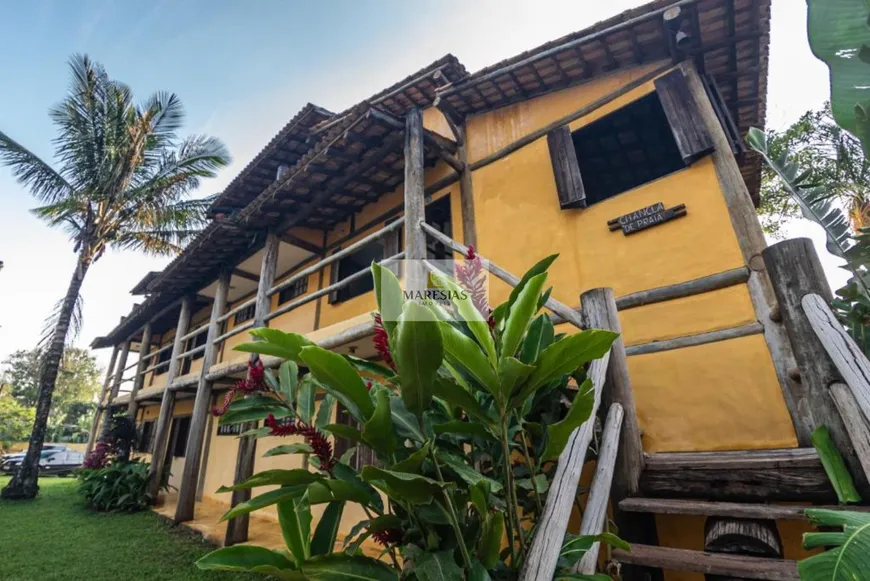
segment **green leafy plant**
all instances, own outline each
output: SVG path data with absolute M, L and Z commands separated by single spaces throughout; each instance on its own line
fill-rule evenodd
M 812 434 L 811 441 L 816 450 L 828 477 L 831 482 L 841 504 L 860 502 L 861 499 L 853 480 L 843 459 L 830 436 L 827 426 L 820 424 Z
M 847 284 L 836 292 L 836 298 L 832 303 L 832 308 L 857 343 L 864 348 L 864 354 L 870 354 L 870 333 L 867 328 L 870 323 L 870 272 L 867 267 L 870 262 L 870 232 L 862 228 L 855 235 L 850 228 L 850 221 L 840 208 L 831 203 L 831 195 L 826 186 L 812 181 L 812 172 L 803 170 L 792 160 L 790 151 L 784 150 L 777 157 L 772 153 L 766 133 L 756 128 L 750 128 L 746 140 L 748 145 L 762 156 L 768 166 L 778 177 L 783 188 L 790 193 L 806 218 L 818 224 L 824 229 L 827 239 L 826 247 L 829 252 L 845 261 L 844 266 L 852 275 Z
M 256 340 L 236 347 L 240 351 L 284 357 L 276 377 L 257 363 L 251 365 L 247 379 L 237 382 L 218 412 L 221 424 L 264 421 L 250 436 L 298 436 L 302 440 L 270 449 L 265 455 L 302 454 L 301 468 L 268 470 L 221 491 L 273 487 L 228 511 L 223 520 L 275 505 L 288 551 L 278 552 L 248 545 L 218 549 L 196 563 L 200 568 L 258 572 L 284 579 L 334 580 L 349 577 L 387 581 L 412 576 L 422 581 L 516 579 L 544 505 L 555 463 L 571 432 L 590 419 L 594 395 L 583 366 L 607 353 L 617 334 L 603 330 L 588 330 L 565 336 L 556 334 L 549 316 L 538 313 L 550 291 L 544 288 L 553 255 L 534 266 L 517 285 L 507 302 L 491 312 L 473 279 L 481 274 L 479 258 L 470 253 L 465 264 L 456 266 L 460 281 L 434 273 L 429 282 L 452 298 L 449 304 L 406 301 L 398 279 L 387 269 L 371 265 L 380 315 L 376 316 L 375 343 L 384 365 L 324 350 L 298 335 L 265 328 L 251 332 Z M 336 548 L 339 524 L 346 502 L 360 504 L 368 516 L 349 531 L 340 550 Z M 624 544 L 612 535 L 571 539 L 576 550 L 566 552 L 559 571 L 566 574 L 594 541 Z M 377 461 L 358 470 L 350 466 L 351 455 L 364 447 L 373 450 Z M 349 441 L 356 447 L 338 459 L 326 434 Z M 352 423 L 331 423 L 337 403 L 352 417 Z M 362 555 L 363 545 L 381 547 L 381 561 Z M 314 525 L 311 507 L 325 505 L 321 519 Z M 326 394 L 315 414 L 314 391 Z M 310 371 L 297 378 L 301 367 Z
M 809 42 L 814 55 L 829 66 L 830 76 L 832 113 L 839 126 L 851 132 L 863 142 L 865 151 L 870 153 L 870 100 L 866 88 L 870 82 L 870 12 L 870 7 L 865 0 L 807 0 L 808 14 L 807 24 Z
M 148 509 L 151 503 L 151 497 L 147 490 L 149 470 L 149 464 L 138 460 L 126 462 L 114 462 L 100 468 L 86 468 L 78 471 L 79 483 L 79 491 L 85 499 L 89 507 L 97 511 L 114 512 L 133 512 Z
M 811 522 L 820 527 L 840 529 L 822 532 L 804 533 L 803 545 L 807 549 L 829 547 L 826 551 L 798 562 L 799 577 L 804 581 L 853 581 L 867 578 L 870 570 L 870 513 L 819 509 L 806 509 L 806 514 Z

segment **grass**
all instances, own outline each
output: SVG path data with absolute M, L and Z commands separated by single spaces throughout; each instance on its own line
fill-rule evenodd
M 208 572 L 197 569 L 193 562 L 214 548 L 201 538 L 181 528 L 171 526 L 149 511 L 133 514 L 104 514 L 88 511 L 76 491 L 77 481 L 71 478 L 46 477 L 40 480 L 40 495 L 33 501 L 0 501 L 0 581 L 56 581 L 64 580 L 115 581 L 119 579 L 157 581 L 252 581 L 263 577 L 244 574 Z M 0 489 L 8 482 L 9 477 L 0 477 Z

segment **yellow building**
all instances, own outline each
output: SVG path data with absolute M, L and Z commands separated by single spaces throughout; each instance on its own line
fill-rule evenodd
M 238 436 L 204 415 L 245 371 L 247 354 L 232 350 L 256 323 L 298 333 L 340 352 L 373 357 L 371 313 L 375 304 L 368 275 L 352 277 L 370 264 L 404 251 L 407 258 L 424 243 L 428 257 L 446 257 L 450 250 L 415 227 L 394 222 L 409 213 L 518 276 L 543 256 L 559 252 L 549 278 L 557 301 L 578 310 L 582 292 L 610 286 L 617 298 L 636 414 L 626 420 L 639 427 L 647 459 L 638 496 L 673 496 L 674 482 L 697 482 L 695 497 L 711 500 L 799 501 L 829 499 L 830 489 L 789 403 L 793 389 L 791 347 L 771 311 L 773 296 L 760 254 L 765 244 L 755 213 L 760 177 L 759 159 L 745 152 L 740 139 L 750 126 L 764 126 L 769 0 L 686 0 L 652 3 L 470 74 L 451 54 L 337 115 L 311 103 L 298 112 L 220 194 L 212 209 L 213 222 L 162 272 L 148 274 L 133 292 L 147 297 L 93 347 L 116 349 L 105 405 L 126 406 L 137 416 L 141 453 L 153 453 L 155 470 L 170 466 L 170 484 L 190 500 L 165 510 L 177 520 L 202 523 L 225 508 L 230 498 L 215 491 L 246 470 Z M 704 550 L 706 514 L 655 515 L 657 544 L 667 547 Z M 800 457 L 802 478 L 776 489 L 758 484 L 764 452 Z M 786 559 L 799 558 L 800 521 L 780 521 L 777 527 Z M 292 456 L 262 457 L 254 460 L 254 471 L 293 465 Z M 693 470 L 705 452 L 722 452 L 723 469 Z M 495 279 L 490 290 L 492 305 L 504 301 L 511 286 Z M 422 149 L 412 146 L 417 111 L 422 112 Z M 422 155 L 425 172 L 417 178 L 407 156 Z M 227 533 L 231 542 L 246 539 L 247 524 Z M 258 287 L 268 299 L 257 312 Z M 696 574 L 667 571 L 669 580 Z

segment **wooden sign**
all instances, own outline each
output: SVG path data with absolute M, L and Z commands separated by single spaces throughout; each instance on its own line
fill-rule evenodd
M 687 215 L 685 204 L 681 204 L 672 208 L 666 209 L 663 203 L 659 202 L 636 211 L 608 221 L 608 226 L 611 231 L 621 230 L 626 236 L 663 223 L 667 221 Z

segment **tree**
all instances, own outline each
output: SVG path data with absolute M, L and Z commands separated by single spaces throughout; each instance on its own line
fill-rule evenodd
M 48 421 L 48 429 L 51 439 L 75 436 L 78 431 L 77 425 L 82 415 L 93 409 L 95 397 L 100 386 L 99 382 L 101 373 L 94 357 L 85 349 L 69 347 L 64 352 L 53 395 L 53 401 Z M 4 370 L 0 376 L 0 382 L 9 385 L 9 394 L 25 407 L 35 407 L 37 403 L 40 361 L 40 352 L 37 348 L 27 351 L 21 350 L 13 353 L 3 363 Z
M 70 328 L 74 334 L 80 322 L 79 292 L 87 272 L 108 248 L 137 250 L 156 255 L 176 254 L 205 224 L 205 210 L 211 200 L 189 198 L 204 177 L 213 177 L 229 160 L 225 147 L 218 139 L 198 135 L 182 139 L 177 135 L 185 115 L 177 95 L 158 91 L 140 105 L 135 104 L 129 87 L 110 78 L 103 67 L 81 54 L 70 59 L 71 79 L 68 94 L 49 114 L 59 132 L 54 141 L 58 170 L 4 133 L 0 131 L 0 162 L 10 167 L 14 176 L 42 205 L 32 211 L 50 226 L 65 229 L 78 256 L 66 294 L 57 306 L 41 347 L 42 356 L 38 383 L 36 415 L 26 458 L 0 495 L 5 498 L 33 498 L 38 492 L 38 459 L 45 436 L 58 372 Z
M 767 145 L 772 159 L 780 159 L 785 153 L 806 174 L 803 181 L 813 184 L 824 184 L 825 197 L 846 210 L 854 230 L 870 226 L 870 164 L 865 157 L 861 142 L 850 133 L 837 125 L 832 115 L 830 103 L 826 103 L 821 110 L 807 112 L 796 122 L 782 132 L 767 131 Z M 782 227 L 787 221 L 801 217 L 800 209 L 792 194 L 770 165 L 764 164 L 762 170 L 761 204 L 759 210 L 765 231 L 774 236 L 782 236 Z
M 5 449 L 8 443 L 22 440 L 26 438 L 35 416 L 35 410 L 21 405 L 18 401 L 11 397 L 7 396 L 0 396 L 0 449 Z

